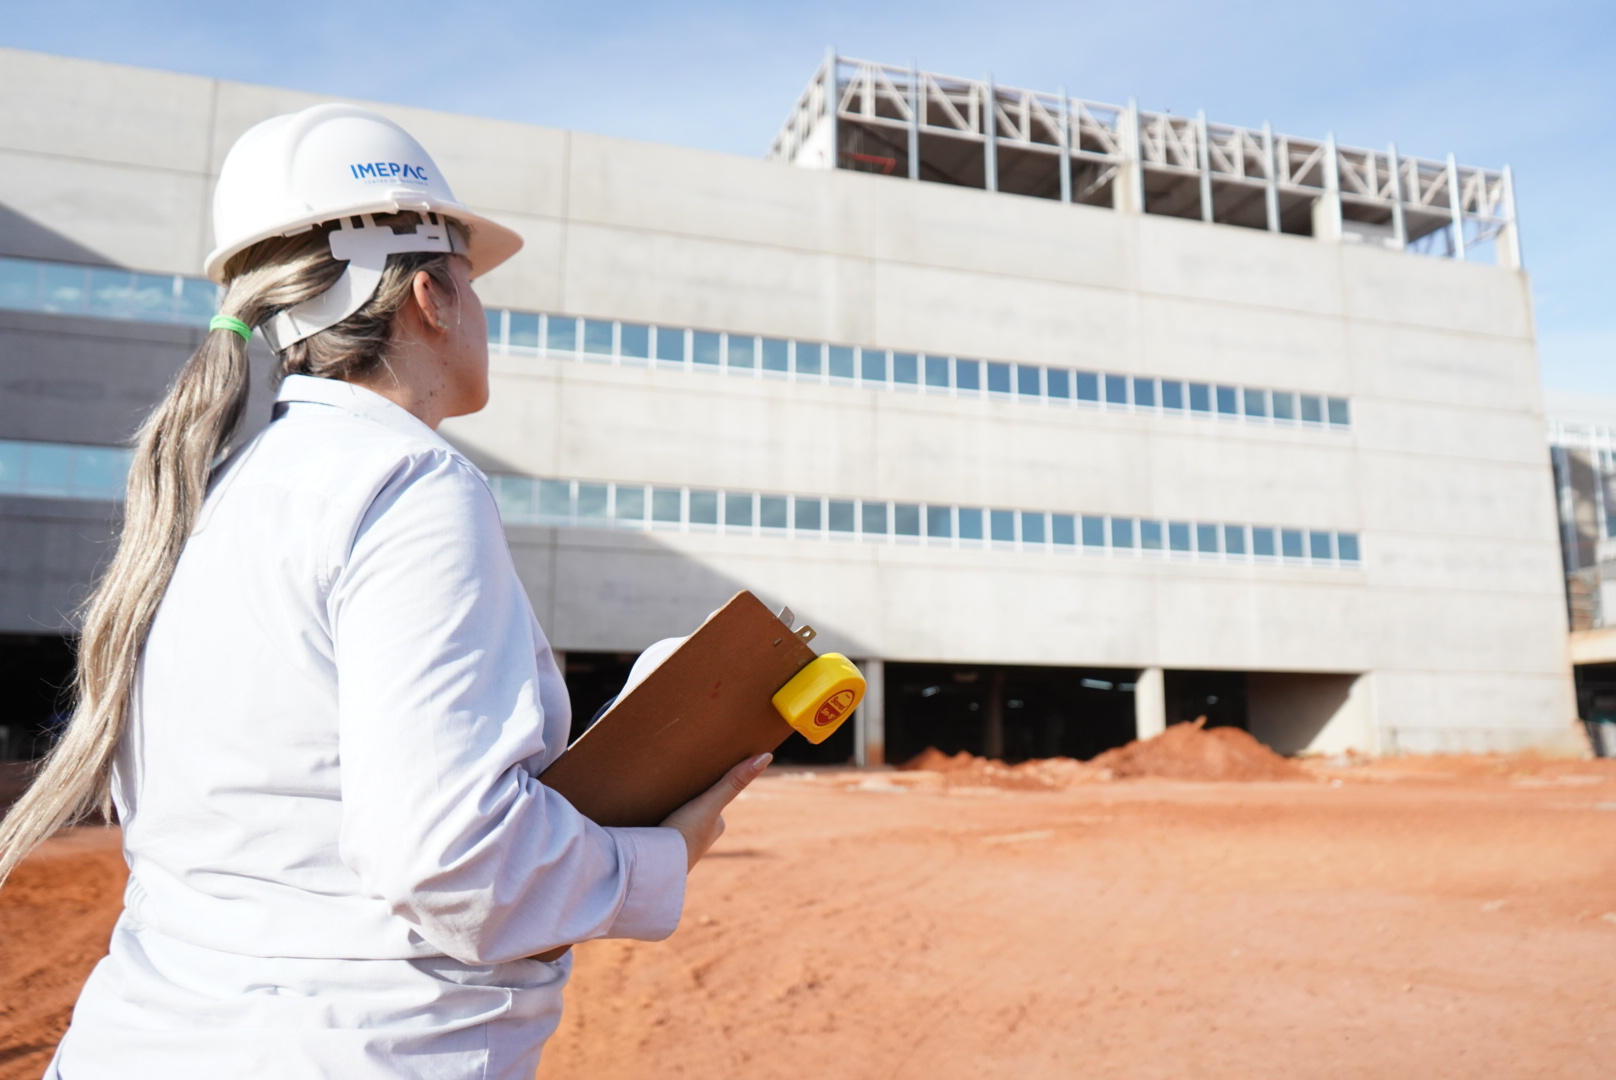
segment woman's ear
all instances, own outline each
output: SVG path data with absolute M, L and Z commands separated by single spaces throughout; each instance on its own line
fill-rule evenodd
M 448 329 L 447 313 L 447 299 L 443 296 L 429 273 L 423 270 L 416 273 L 412 281 L 413 298 L 425 323 L 441 331 Z

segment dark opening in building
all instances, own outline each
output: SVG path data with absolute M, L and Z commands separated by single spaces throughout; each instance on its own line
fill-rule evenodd
M 74 671 L 73 640 L 59 635 L 0 635 L 0 760 L 29 760 L 44 756 L 67 719 L 71 704 L 71 687 Z
M 1581 664 L 1574 668 L 1578 716 L 1585 724 L 1594 753 L 1602 757 L 1616 757 L 1616 664 Z
M 887 761 L 899 764 L 931 746 L 947 754 L 963 751 L 1011 762 L 1058 756 L 1086 759 L 1132 740 L 1136 729 L 1133 669 L 891 663 L 886 664 L 885 727 Z
M 1249 729 L 1247 693 L 1247 675 L 1243 672 L 1178 670 L 1164 671 L 1165 722 L 1170 725 L 1192 721 L 1202 716 L 1207 717 L 1207 727 L 1229 726 Z
M 614 699 L 625 684 L 638 653 L 608 653 L 567 651 L 564 675 L 573 712 L 570 740 L 575 740 L 584 732 L 603 706 Z M 854 757 L 854 724 L 849 720 L 820 745 L 811 744 L 799 734 L 793 734 L 775 753 L 776 763 L 804 765 L 837 765 L 851 763 Z

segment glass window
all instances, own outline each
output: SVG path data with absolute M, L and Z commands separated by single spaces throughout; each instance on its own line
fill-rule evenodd
M 1140 548 L 1147 550 L 1161 550 L 1163 545 L 1163 531 L 1161 522 L 1155 521 L 1142 520 L 1139 524 Z
M 553 315 L 545 317 L 546 335 L 545 345 L 547 350 L 568 353 L 576 351 L 577 319 Z M 519 332 L 518 323 L 520 313 L 512 312 L 511 319 L 511 334 L 510 343 L 515 346 L 520 344 L 522 336 Z
M 786 372 L 789 368 L 789 346 L 787 341 L 781 339 L 765 338 L 762 341 L 762 367 L 764 371 L 779 372 Z
M 1224 415 L 1238 415 L 1237 388 L 1219 385 L 1216 389 L 1217 411 Z
M 176 284 L 182 280 L 172 276 L 145 274 L 134 274 L 133 279 L 133 312 L 141 319 L 167 322 L 179 319 L 183 322 L 183 315 L 176 311 Z
M 495 475 L 490 477 L 491 486 L 502 518 L 510 522 L 524 522 L 533 520 L 533 481 L 524 477 Z M 8 490 L 5 480 L 4 466 L 6 446 L 0 443 L 0 490 Z
M 994 509 L 989 512 L 990 527 L 992 540 L 998 542 L 1013 542 L 1015 538 L 1015 511 Z
M 1083 545 L 1087 547 L 1105 547 L 1105 519 L 1101 517 L 1083 516 L 1081 520 L 1081 535 Z
M 727 346 L 727 367 L 731 369 L 750 370 L 755 367 L 757 342 L 756 337 L 729 335 Z
M 795 369 L 798 375 L 818 378 L 823 370 L 823 344 L 799 341 L 795 345 Z
M 724 496 L 724 525 L 729 526 L 750 528 L 753 522 L 753 501 L 750 493 L 726 492 Z
M 899 504 L 893 506 L 893 532 L 900 536 L 920 536 L 920 507 L 916 504 Z
M 509 315 L 508 339 L 507 343 L 510 347 L 535 349 L 539 348 L 539 318 L 538 314 L 512 311 Z M 547 347 L 569 353 L 572 349 L 571 331 L 576 327 L 573 319 L 547 319 Z M 565 339 L 565 344 L 556 344 L 559 335 Z
M 795 518 L 795 528 L 800 531 L 819 532 L 822 528 L 822 500 L 817 498 L 807 499 L 798 497 L 794 500 Z
M 1016 377 L 1017 393 L 1022 396 L 1036 398 L 1041 397 L 1041 375 L 1039 367 L 1028 365 L 1016 365 Z
M 1260 389 L 1246 388 L 1243 393 L 1244 414 L 1249 417 L 1263 418 L 1268 416 L 1266 392 Z
M 1126 518 L 1111 518 L 1111 547 L 1121 549 L 1132 549 L 1134 545 L 1134 520 Z
M 1246 539 L 1244 526 L 1236 525 L 1224 525 L 1224 551 L 1229 554 L 1242 556 L 1246 555 Z
M 656 331 L 656 359 L 662 363 L 683 364 L 685 357 L 685 333 L 682 329 L 666 327 L 658 327 Z
M 1328 561 L 1333 558 L 1332 543 L 1332 533 L 1324 531 L 1310 531 L 1308 538 L 1309 556 L 1315 561 Z
M 759 523 L 761 527 L 771 529 L 785 529 L 788 524 L 787 498 L 783 496 L 772 496 L 764 495 L 759 498 Z
M 855 524 L 854 503 L 849 500 L 828 500 L 828 524 L 830 531 L 850 533 L 854 531 Z
M 577 493 L 577 515 L 579 519 L 592 521 L 605 520 L 608 516 L 608 487 L 604 484 L 579 483 Z
M 1289 392 L 1275 391 L 1271 393 L 1272 401 L 1272 410 L 1274 419 L 1291 421 L 1296 419 L 1296 394 Z
M 1190 411 L 1206 413 L 1211 411 L 1211 388 L 1207 384 L 1189 383 L 1189 390 Z
M 1011 370 L 1009 364 L 989 361 L 987 365 L 988 373 L 988 392 L 1009 394 L 1011 389 Z
M 86 300 L 87 271 L 83 267 L 48 263 L 41 267 L 41 292 L 44 310 L 54 312 L 76 312 L 84 307 Z
M 893 381 L 898 384 L 913 385 L 918 382 L 918 358 L 916 354 L 903 352 L 894 352 L 892 356 L 892 367 Z
M 184 319 L 205 323 L 217 309 L 220 297 L 221 290 L 208 279 L 183 279 L 176 307 L 176 315 Z
M 585 319 L 584 324 L 584 351 L 591 354 L 608 356 L 613 354 L 613 324 L 609 321 Z
M 852 347 L 832 345 L 828 347 L 828 357 L 829 373 L 832 377 L 850 379 L 855 377 L 854 351 Z
M 82 446 L 77 451 L 74 472 L 74 486 L 80 493 L 93 497 L 116 500 L 122 499 L 125 492 L 131 453 L 122 449 Z
M 709 490 L 690 490 L 688 494 L 688 519 L 691 524 L 716 525 L 718 521 L 718 492 Z
M 1067 369 L 1055 368 L 1048 368 L 1046 372 L 1047 395 L 1052 399 L 1066 400 L 1070 398 L 1070 373 Z
M 692 332 L 692 360 L 696 365 L 719 366 L 721 359 L 721 335 L 715 332 L 696 331 Z M 625 348 L 623 352 L 627 353 L 626 342 L 628 326 L 624 327 Z
M 1196 550 L 1201 553 L 1215 553 L 1219 550 L 1218 537 L 1218 529 L 1216 525 L 1204 524 L 1199 524 L 1195 526 L 1196 542 Z
M 486 309 L 485 313 L 488 329 L 488 341 L 491 346 L 498 346 L 502 345 L 503 319 L 503 312 L 499 309 Z M 5 268 L 0 265 L 0 272 Z M 4 306 L 1 300 L 0 306 Z
M 1163 380 L 1161 384 L 1161 392 L 1162 404 L 1165 409 L 1182 410 L 1184 406 L 1184 386 L 1183 382 Z
M 25 446 L 24 486 L 26 491 L 33 493 L 67 495 L 71 493 L 73 457 L 71 448 L 63 445 L 44 443 L 32 443 Z
M 571 514 L 571 485 L 568 481 L 542 480 L 539 483 L 539 515 L 548 518 L 569 518 Z
M 1051 514 L 1051 528 L 1052 540 L 1055 544 L 1070 546 L 1075 544 L 1075 519 L 1073 515 L 1067 514 Z
M 981 366 L 979 361 L 973 360 L 955 359 L 955 368 L 956 389 L 971 391 L 981 391 Z
M 1357 534 L 1341 532 L 1336 535 L 1338 556 L 1342 562 L 1358 562 L 1360 558 Z
M 1099 398 L 1099 380 L 1097 374 L 1086 372 L 1077 372 L 1075 376 L 1076 382 L 1076 398 L 1081 401 L 1097 402 Z
M 946 506 L 927 506 L 926 511 L 926 533 L 927 537 L 948 538 L 952 536 L 952 517 L 951 508 Z
M 1133 399 L 1136 406 L 1143 408 L 1154 408 L 1156 404 L 1156 380 L 1151 378 L 1134 377 L 1132 381 Z
M 924 370 L 925 384 L 929 387 L 946 388 L 950 385 L 949 374 L 949 363 L 947 357 L 927 355 L 924 358 Z
M 1303 533 L 1299 530 L 1281 530 L 1281 548 L 1284 558 L 1303 558 Z
M 649 327 L 642 324 L 623 323 L 620 327 L 619 336 L 619 353 L 622 357 L 642 359 L 649 359 Z
M 652 516 L 654 521 L 677 523 L 682 520 L 682 501 L 680 489 L 656 488 L 652 494 Z
M 887 353 L 883 350 L 861 349 L 861 378 L 863 382 L 885 384 L 887 380 Z
M 1128 381 L 1125 376 L 1108 374 L 1104 377 L 1105 387 L 1105 399 L 1107 404 L 1120 405 L 1127 405 L 1128 398 L 1127 385 Z
M 889 530 L 889 521 L 888 504 L 883 501 L 864 501 L 861 505 L 861 518 L 862 532 L 866 535 L 885 535 Z
M 1304 422 L 1313 423 L 1321 423 L 1323 419 L 1321 398 L 1315 395 L 1305 395 L 1300 395 L 1301 409 L 1301 417 Z
M 983 511 L 978 508 L 959 508 L 958 513 L 958 530 L 960 539 L 980 541 L 984 538 L 983 521 Z
M 641 486 L 620 486 L 616 487 L 614 515 L 618 520 L 637 522 L 643 521 L 645 516 L 645 488 Z
M 1252 527 L 1252 550 L 1254 555 L 1261 557 L 1272 557 L 1276 555 L 1276 538 L 1274 528 Z
M 1045 515 L 1040 512 L 1022 511 L 1021 516 L 1021 538 L 1024 544 L 1043 544 L 1045 540 Z
M 1177 522 L 1171 522 L 1168 526 L 1168 535 L 1169 547 L 1171 551 L 1187 552 L 1191 550 L 1191 529 L 1189 523 Z
M 1349 401 L 1343 398 L 1329 397 L 1327 401 L 1327 413 L 1329 421 L 1332 425 L 1338 425 L 1345 426 L 1350 424 Z
M 37 263 L 14 259 L 0 258 L 0 307 L 16 310 L 31 310 L 37 306 L 37 294 L 39 278 L 39 267 Z

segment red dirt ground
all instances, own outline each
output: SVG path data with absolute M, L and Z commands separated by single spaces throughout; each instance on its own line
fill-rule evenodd
M 1616 1077 L 1616 762 L 1499 757 L 1405 759 L 1335 766 L 1308 762 L 1302 781 L 1226 783 L 1093 779 L 1032 791 L 1017 780 L 959 783 L 942 771 L 770 772 L 729 813 L 730 831 L 693 876 L 684 925 L 669 943 L 594 942 L 580 947 L 566 1015 L 539 1075 L 552 1080 L 727 1076 L 844 1078 L 1269 1077 Z M 51 842 L 0 893 L 0 1078 L 39 1076 L 79 983 L 101 949 L 118 904 L 116 832 L 87 829 Z

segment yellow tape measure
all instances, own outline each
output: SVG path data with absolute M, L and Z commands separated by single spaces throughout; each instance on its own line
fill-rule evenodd
M 821 743 L 836 731 L 862 700 L 866 689 L 865 679 L 846 657 L 836 653 L 825 653 L 807 664 L 771 698 L 773 705 L 786 722 L 812 743 Z

